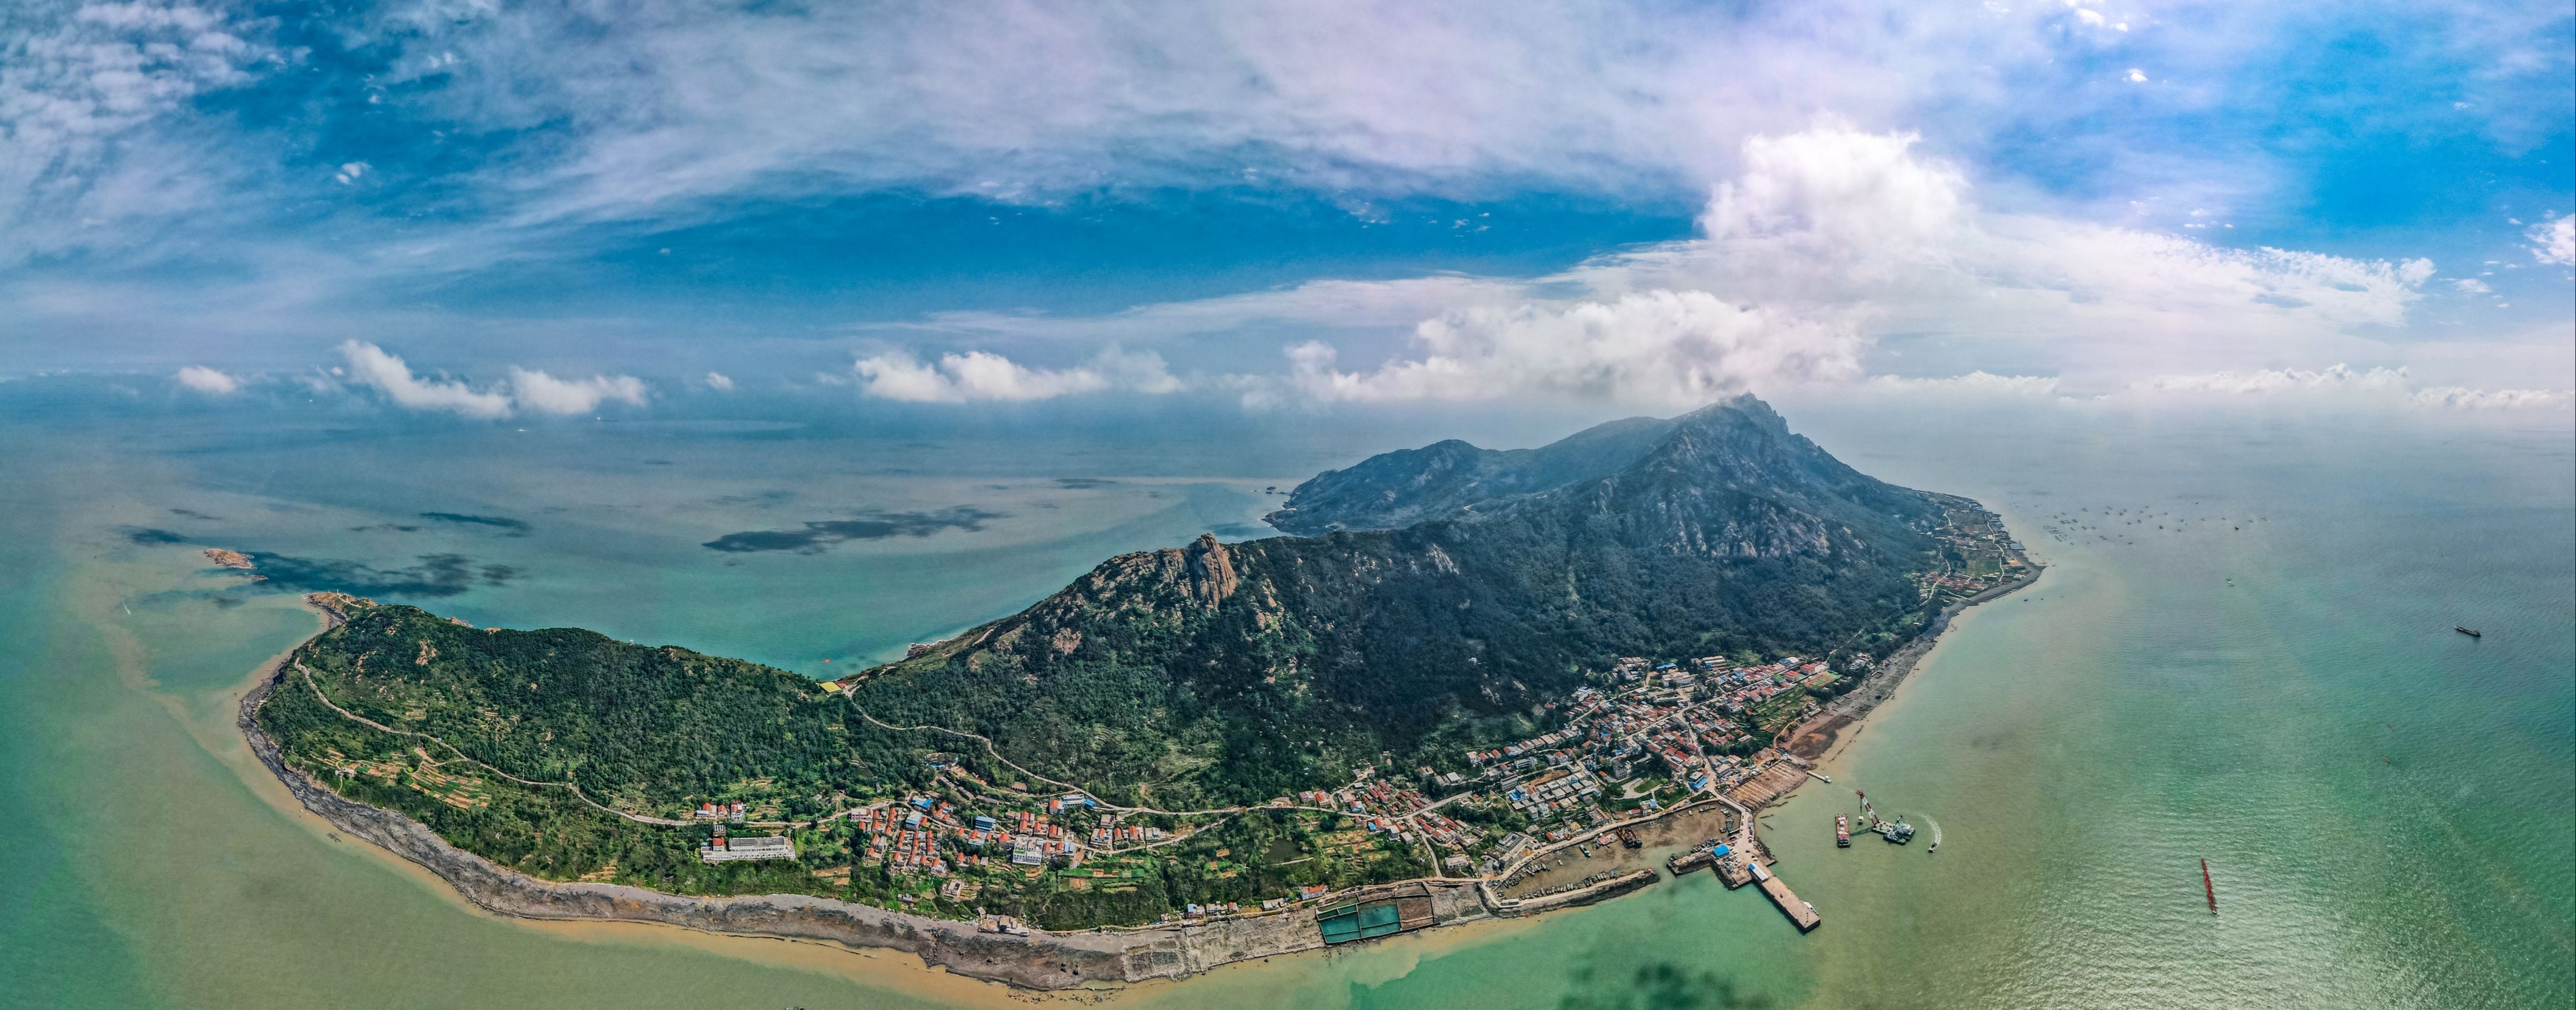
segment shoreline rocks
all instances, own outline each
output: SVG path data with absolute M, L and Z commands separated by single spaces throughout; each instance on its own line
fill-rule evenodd
M 956 975 L 1037 990 L 1186 977 L 1234 962 L 1324 948 L 1312 907 L 1281 914 L 1222 919 L 1195 926 L 1072 933 L 1029 932 L 1026 936 L 979 931 L 976 924 L 927 918 L 850 902 L 799 895 L 691 897 L 605 883 L 556 883 L 522 874 L 455 847 L 425 826 L 399 813 L 348 799 L 284 764 L 280 747 L 259 728 L 254 713 L 285 676 L 283 664 L 270 670 L 242 699 L 236 723 L 255 755 L 305 807 L 342 832 L 363 839 L 432 872 L 473 904 L 496 914 L 529 919 L 651 922 L 716 933 L 827 941 L 847 946 L 899 950 Z M 1370 887 L 1336 899 L 1366 901 L 1389 897 L 1429 898 L 1437 927 L 1489 916 L 1470 881 L 1425 880 Z

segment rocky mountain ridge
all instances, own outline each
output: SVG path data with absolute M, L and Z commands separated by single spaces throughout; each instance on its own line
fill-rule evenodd
M 1302 484 L 1276 524 L 1337 531 L 1223 544 L 1205 535 L 1189 546 L 1115 557 L 1047 600 L 860 679 L 853 695 L 888 721 L 970 728 L 1045 774 L 1168 807 L 1246 802 L 1340 781 L 1389 755 L 1439 765 L 1466 741 L 1515 730 L 1616 655 L 1823 652 L 1920 617 L 1915 574 L 1928 565 L 1932 530 L 1954 500 L 1884 484 L 1839 463 L 1749 395 L 1666 421 L 1615 422 L 1543 449 L 1496 455 L 1457 442 L 1378 457 Z M 1432 515 L 1396 528 L 1361 527 Z

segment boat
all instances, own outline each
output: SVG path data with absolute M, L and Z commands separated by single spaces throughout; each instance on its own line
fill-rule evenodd
M 1891 843 L 1900 845 L 1908 844 L 1915 833 L 1915 829 L 1901 818 L 1885 825 L 1881 830 L 1882 835 Z
M 1623 846 L 1630 849 L 1642 848 L 1642 840 L 1633 827 L 1621 827 L 1617 833 L 1618 839 Z
M 2477 630 L 2468 628 L 2464 626 L 2455 626 L 2455 631 L 2476 638 L 2482 637 L 2481 632 Z
M 1835 830 L 1838 847 L 1850 847 L 1850 835 L 1848 827 L 1848 819 L 1846 815 L 1837 815 L 1835 819 Z
M 2205 891 L 2209 908 L 2213 915 L 2217 914 L 2214 892 L 2214 885 L 2211 880 L 2210 874 L 2205 858 L 2200 861 L 2203 870 Z

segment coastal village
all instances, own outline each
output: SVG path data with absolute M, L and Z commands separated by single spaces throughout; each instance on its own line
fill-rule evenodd
M 1526 711 L 1524 737 L 1365 762 L 1340 786 L 1292 791 L 1255 804 L 1203 810 L 1161 810 L 1030 772 L 979 736 L 943 727 L 889 727 L 865 711 L 842 681 L 801 681 L 787 689 L 826 708 L 846 703 L 844 721 L 888 731 L 901 746 L 879 752 L 906 770 L 874 793 L 797 795 L 757 777 L 673 805 L 605 804 L 579 789 L 502 774 L 434 735 L 396 728 L 335 703 L 301 662 L 272 682 L 310 739 L 299 757 L 262 752 L 308 803 L 337 813 L 333 823 L 470 880 L 469 857 L 400 833 L 329 793 L 346 790 L 433 820 L 576 818 L 625 840 L 613 857 L 515 883 L 509 902 L 556 904 L 555 888 L 630 885 L 620 857 L 660 875 L 647 894 L 676 922 L 743 909 L 774 932 L 786 914 L 812 935 L 916 949 L 952 968 L 1042 988 L 1189 974 L 1217 964 L 1383 937 L 1439 924 L 1526 915 L 1598 901 L 1705 868 L 1730 888 L 1754 886 L 1802 933 L 1824 918 L 1779 876 L 1757 827 L 1760 810 L 1812 780 L 1837 731 L 1886 697 L 1958 609 L 2025 585 L 2037 572 L 1990 514 L 1955 498 L 1934 561 L 1915 577 L 1920 606 L 1821 654 L 1620 656 L 1584 673 L 1582 685 Z M 1045 947 L 1045 957 L 969 961 L 955 939 L 921 940 L 932 928 Z M 1882 819 L 1864 803 L 1857 822 L 1836 822 L 1905 845 L 1914 830 L 1903 818 Z M 376 605 L 323 593 L 315 604 L 340 616 Z M 831 906 L 761 904 L 790 894 L 847 903 Z M 422 667 L 435 657 L 426 640 L 401 658 Z M 245 712 L 275 714 L 265 692 L 245 699 Z M 350 660 L 342 689 L 350 689 L 372 650 Z M 418 718 L 377 706 L 378 717 Z
M 1867 650 L 1832 656 L 1623 657 L 1569 696 L 1545 705 L 1551 729 L 1526 739 L 1461 751 L 1452 770 L 1395 767 L 1391 757 L 1337 789 L 1300 791 L 1253 807 L 1179 812 L 1116 805 L 1077 787 L 1022 778 L 1000 783 L 980 776 L 956 755 L 932 754 L 940 788 L 860 804 L 810 822 L 788 822 L 738 803 L 700 807 L 711 830 L 699 853 L 707 861 L 798 859 L 863 901 L 1011 933 L 1029 926 L 987 906 L 1030 907 L 1032 894 L 1125 911 L 1141 889 L 1190 896 L 1142 923 L 1051 916 L 1047 928 L 1193 925 L 1302 909 L 1333 913 L 1352 892 L 1409 878 L 1469 883 L 1495 911 L 1634 885 L 1632 868 L 1561 880 L 1568 855 L 1644 848 L 1639 829 L 1660 826 L 1684 844 L 1667 868 L 1711 866 L 1732 885 L 1759 882 L 1801 928 L 1813 928 L 1817 915 L 1765 869 L 1752 813 L 1809 779 L 1811 766 L 1781 746 L 1837 696 L 1866 682 L 1873 670 Z M 2032 571 L 1991 514 L 1962 508 L 1942 535 L 1947 563 L 1923 575 L 1918 587 L 1929 604 L 1964 601 L 2014 584 Z M 1380 935 L 1361 925 L 1339 939 Z

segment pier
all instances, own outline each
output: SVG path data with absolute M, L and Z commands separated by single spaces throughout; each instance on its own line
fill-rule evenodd
M 1802 933 L 1811 931 L 1820 924 L 1821 918 L 1811 906 L 1801 900 L 1775 876 L 1757 862 L 1748 862 L 1748 868 L 1751 875 L 1759 884 L 1762 891 L 1789 917 Z

